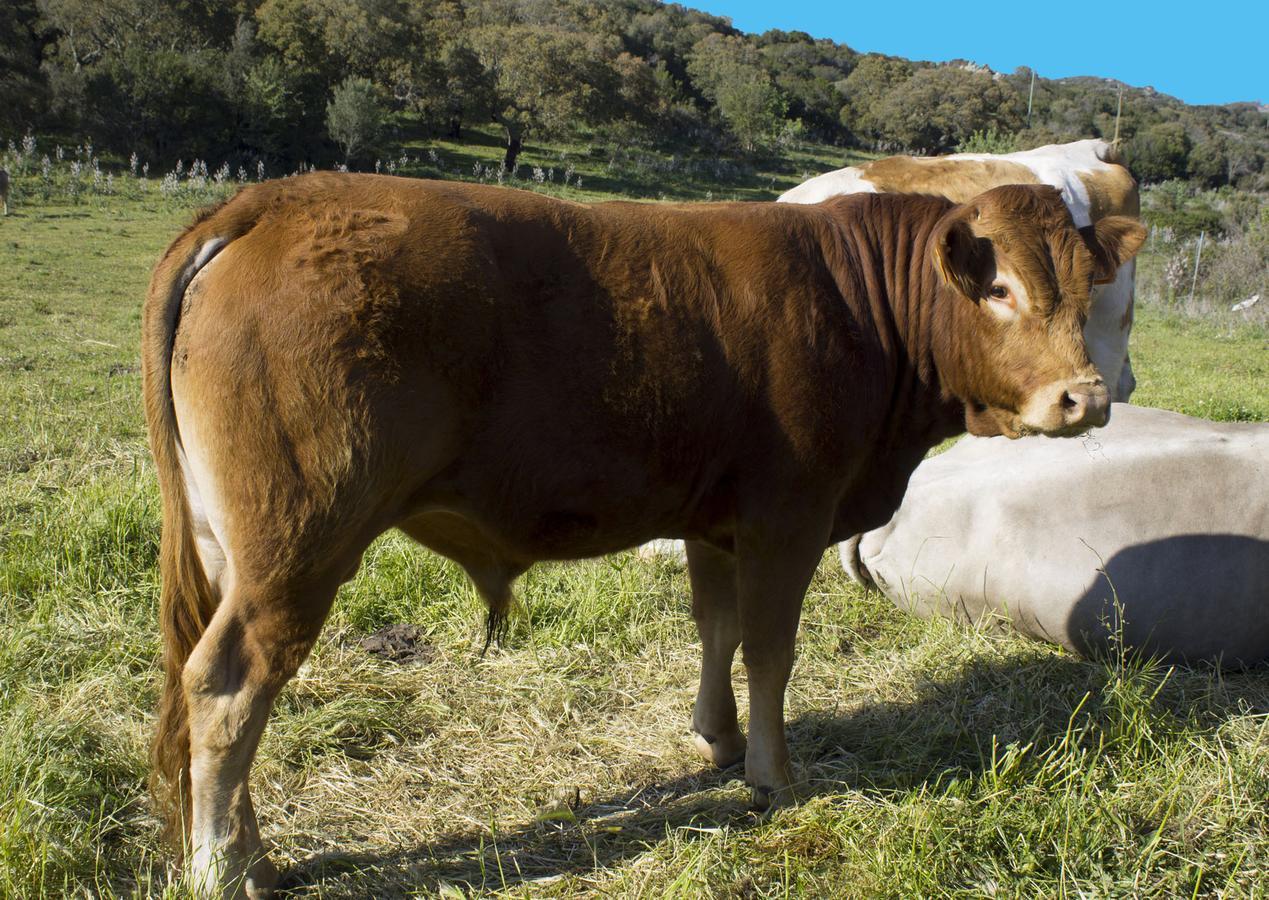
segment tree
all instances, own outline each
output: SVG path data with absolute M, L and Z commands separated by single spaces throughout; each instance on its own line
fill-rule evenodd
M 328 133 L 344 152 L 345 162 L 375 144 L 381 135 L 386 119 L 386 113 L 382 105 L 378 89 L 366 78 L 351 76 L 336 86 L 326 108 L 326 120 Z
M 439 84 L 433 95 L 433 105 L 445 123 L 448 136 L 455 139 L 460 138 L 463 123 L 475 118 L 491 116 L 494 108 L 494 87 L 492 75 L 482 65 L 478 53 L 465 38 L 460 36 L 443 47 L 440 55 Z
M 870 114 L 878 120 L 877 126 L 883 138 L 909 149 L 925 153 L 943 153 L 952 151 L 961 143 L 969 140 L 974 132 L 993 129 L 1011 133 L 1021 128 L 1025 118 L 1025 98 L 1018 96 L 1010 85 L 986 72 L 969 70 L 956 65 L 921 68 L 908 79 L 894 86 L 871 107 Z
M 9 8 L 7 26 L 0 30 L 0 97 L 6 98 L 0 106 L 0 133 L 16 134 L 32 127 L 38 111 L 47 104 L 48 84 L 39 67 L 43 44 L 36 32 L 38 14 L 34 0 L 17 0 Z
M 774 137 L 778 132 L 787 108 L 785 99 L 760 63 L 757 52 L 738 38 L 712 33 L 696 45 L 689 61 L 688 69 L 693 82 L 707 99 L 713 102 L 729 130 L 738 139 L 746 150 L 753 150 L 761 141 Z
M 222 65 L 224 55 L 214 50 L 183 51 L 132 46 L 84 70 L 83 125 L 107 145 L 138 152 L 151 159 L 224 156 L 236 146 L 234 109 Z
M 1144 184 L 1185 177 L 1187 160 L 1191 147 L 1191 143 L 1184 126 L 1178 122 L 1159 122 L 1136 134 L 1126 143 L 1125 156 L 1129 168 Z
M 245 149 L 254 156 L 284 158 L 304 155 L 304 136 L 321 127 L 303 101 L 301 84 L 273 54 L 254 63 L 243 75 L 239 89 L 239 110 L 241 118 L 238 135 Z
M 593 35 L 575 33 L 549 27 L 514 25 L 481 27 L 472 33 L 472 45 L 490 78 L 493 117 L 503 128 L 507 139 L 504 167 L 513 171 L 525 137 L 531 133 L 558 134 L 583 123 L 593 124 L 611 116 L 618 92 L 618 77 L 610 62 L 616 55 L 615 42 Z
M 758 36 L 755 42 L 759 50 L 763 64 L 788 102 L 788 118 L 802 120 L 816 136 L 823 140 L 840 139 L 842 128 L 839 117 L 843 97 L 836 85 L 845 79 L 853 69 L 857 55 L 848 47 L 826 40 L 815 40 L 803 32 L 785 32 L 772 30 Z
M 884 140 L 886 121 L 876 110 L 882 100 L 890 90 L 912 77 L 913 67 L 905 60 L 873 54 L 868 54 L 861 58 L 856 66 L 840 85 L 840 90 L 845 100 L 839 114 L 840 122 L 849 129 L 857 139 L 863 138 L 878 141 Z
M 658 4 L 646 11 L 635 14 L 622 37 L 631 52 L 657 63 L 663 63 L 671 76 L 680 83 L 688 80 L 687 66 L 694 47 L 709 34 L 738 35 L 738 31 L 732 27 L 729 20 L 690 9 L 676 3 Z
M 1217 136 L 1208 136 L 1192 147 L 1187 159 L 1187 173 L 1190 178 L 1208 187 L 1217 187 L 1226 181 L 1228 170 L 1228 157 L 1224 140 Z

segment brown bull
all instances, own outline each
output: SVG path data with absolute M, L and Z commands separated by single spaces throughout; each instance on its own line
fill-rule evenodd
M 277 875 L 264 856 L 248 790 L 247 774 L 274 698 L 311 649 L 336 593 L 375 536 L 394 526 L 464 566 L 498 622 L 508 609 L 513 581 L 535 561 L 598 556 L 663 535 L 688 538 L 689 571 L 704 657 L 693 721 L 702 753 L 721 766 L 743 760 L 759 806 L 791 797 L 782 708 L 804 590 L 828 544 L 883 523 L 898 505 L 910 473 L 930 446 L 957 432 L 1068 435 L 1105 422 L 1110 404 L 1080 336 L 1093 280 L 1104 280 L 1140 246 L 1144 231 L 1130 219 L 1107 218 L 1078 233 L 1056 189 L 1039 186 L 996 188 L 963 205 L 923 196 L 854 195 L 806 207 L 781 204 L 581 205 L 508 189 L 328 173 L 250 187 L 199 220 L 169 248 L 152 281 L 144 322 L 145 402 L 164 500 L 162 611 L 166 677 L 155 753 L 176 822 L 186 824 L 190 875 L 197 886 L 265 894 Z M 729 664 L 741 645 L 750 683 L 749 748 L 738 727 Z

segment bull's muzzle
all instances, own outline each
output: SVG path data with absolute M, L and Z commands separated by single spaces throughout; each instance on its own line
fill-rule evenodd
M 1110 410 L 1110 394 L 1104 383 L 1099 378 L 1096 382 L 1070 385 L 1058 400 L 1066 427 L 1077 428 L 1102 427 L 1108 422 Z
M 1074 435 L 1091 428 L 1104 426 L 1109 420 L 1111 401 L 1108 389 L 1099 377 L 1050 384 L 1035 392 L 1025 406 L 1020 417 L 1024 429 L 1054 436 Z

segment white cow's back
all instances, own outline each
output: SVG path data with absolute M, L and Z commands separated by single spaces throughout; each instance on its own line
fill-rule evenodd
M 1025 167 L 1040 182 L 1059 189 L 1077 227 L 1084 227 L 1092 223 L 1093 204 L 1085 178 L 1123 170 L 1115 162 L 1111 143 L 1098 139 L 1089 139 L 1006 154 L 966 153 L 937 157 L 938 162 L 960 161 L 970 165 L 979 162 L 1008 162 Z M 1135 281 L 1135 264 L 1131 262 L 1120 268 L 1114 283 L 1094 288 L 1090 316 L 1084 330 L 1090 358 L 1105 379 L 1114 400 L 1127 402 L 1136 386 L 1128 353 L 1128 346 Z M 840 194 L 877 193 L 879 188 L 868 178 L 868 165 L 844 168 L 813 177 L 781 195 L 778 201 L 804 204 L 817 203 Z M 932 182 L 922 189 L 938 194 L 937 183 Z M 912 165 L 920 165 L 922 158 L 918 158 Z
M 913 477 L 902 505 L 888 524 L 841 546 L 846 568 L 872 581 L 899 606 L 923 616 L 942 615 L 970 622 L 997 615 L 1021 632 L 1086 654 L 1106 647 L 1117 623 L 1127 644 L 1173 660 L 1208 659 L 1248 663 L 1269 659 L 1269 424 L 1216 424 L 1164 411 L 1115 404 L 1110 425 L 1080 440 L 965 438 L 951 450 L 922 464 Z

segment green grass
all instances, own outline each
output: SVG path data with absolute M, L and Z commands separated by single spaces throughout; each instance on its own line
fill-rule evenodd
M 575 140 L 544 145 L 533 142 L 527 143 L 516 164 L 520 182 L 531 181 L 534 167 L 553 172 L 553 178 L 536 189 L 576 199 L 725 200 L 770 200 L 814 174 L 860 162 L 875 156 L 851 150 L 804 143 L 777 154 L 738 159 L 719 158 L 714 154 L 683 149 L 672 153 L 634 146 L 617 147 L 598 141 Z M 505 149 L 500 130 L 492 127 L 468 127 L 461 142 L 442 138 L 405 141 L 403 152 L 411 159 L 404 171 L 431 177 L 474 179 L 474 167 L 496 171 L 503 160 Z M 581 191 L 561 186 L 566 169 L 582 182 Z M 428 151 L 435 152 L 437 160 L 433 163 Z
M 1168 408 L 1194 416 L 1224 421 L 1269 421 L 1269 329 L 1259 325 L 1237 327 L 1225 322 L 1211 322 L 1170 314 L 1154 306 L 1139 306 L 1129 348 L 1139 387 L 1131 400 L 1140 405 Z
M 300 896 L 342 897 L 460 892 L 520 895 L 881 896 L 1263 896 L 1269 873 L 1269 676 L 1082 662 L 1059 650 L 1016 638 L 912 619 L 849 583 L 828 554 L 809 595 L 789 699 L 790 735 L 804 803 L 763 822 L 749 814 L 737 773 L 703 769 L 684 736 L 699 662 L 684 574 L 676 564 L 624 555 L 588 563 L 537 567 L 520 584 L 524 611 L 507 645 L 480 659 L 480 605 L 454 566 L 390 534 L 373 547 L 358 578 L 346 587 L 312 659 L 283 694 L 263 743 L 253 782 L 267 835 Z M 22 206 L 0 224 L 0 853 L 0 897 L 174 895 L 146 790 L 146 747 L 158 685 L 156 632 L 158 500 L 140 419 L 137 347 L 140 303 L 152 261 L 191 213 L 150 193 L 67 206 Z M 1143 310 L 1132 339 L 1140 402 L 1223 419 L 1269 419 L 1265 332 L 1205 325 Z M 714 188 L 692 173 L 657 182 L 616 169 L 605 183 L 602 160 L 577 164 L 586 192 L 697 198 Z M 436 652 L 417 665 L 393 665 L 370 658 L 356 642 L 383 623 L 417 623 Z M 802 176 L 758 168 L 715 196 L 767 197 Z M 442 152 L 497 160 L 496 146 L 443 145 Z M 826 152 L 804 163 L 813 170 L 843 164 Z M 548 154 L 531 147 L 526 162 L 545 163 Z

